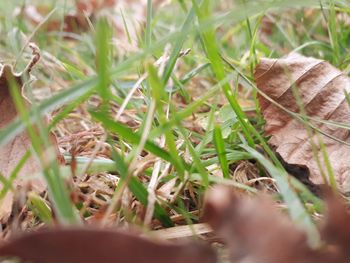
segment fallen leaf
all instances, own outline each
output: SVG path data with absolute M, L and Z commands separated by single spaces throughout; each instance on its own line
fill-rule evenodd
M 82 13 L 84 12 L 88 14 L 92 14 L 92 13 L 105 8 L 113 8 L 116 4 L 117 1 L 115 0 L 76 0 L 75 4 L 78 12 Z
M 61 22 L 57 19 L 51 19 L 42 25 L 41 28 L 42 30 L 51 31 L 57 31 L 62 28 L 64 32 L 83 32 L 89 29 L 88 19 L 90 14 L 84 12 L 85 10 L 78 12 L 78 10 L 73 11 L 75 12 L 71 12 L 65 15 L 63 21 L 63 28 Z M 38 6 L 38 7 L 31 5 L 26 5 L 23 9 L 23 14 L 28 21 L 34 25 L 37 26 L 45 21 L 46 17 L 50 12 L 50 8 L 43 6 Z
M 204 219 L 211 225 L 216 232 L 226 243 L 231 256 L 231 262 L 238 263 L 244 262 L 255 263 L 340 263 L 349 262 L 350 259 L 348 251 L 350 247 L 349 242 L 350 234 L 348 230 L 341 238 L 333 239 L 333 243 L 326 244 L 318 249 L 311 249 L 308 244 L 305 233 L 298 229 L 285 214 L 280 213 L 276 208 L 276 204 L 271 199 L 266 196 L 261 196 L 254 198 L 237 196 L 232 188 L 221 186 L 216 186 L 208 193 L 206 202 Z M 348 224 L 349 216 L 343 208 L 337 210 L 335 215 L 332 206 L 335 202 L 339 208 L 339 200 L 328 202 L 329 206 L 328 219 L 326 223 L 326 227 L 322 230 L 323 236 L 328 237 L 332 236 L 331 230 L 345 228 L 349 229 Z M 329 241 L 330 237 L 324 240 Z
M 231 262 L 273 263 L 282 262 L 305 262 L 297 260 L 309 258 L 310 253 L 306 240 L 306 236 L 302 232 L 295 228 L 291 222 L 285 218 L 280 216 L 269 199 L 265 198 L 259 198 L 259 202 L 253 199 L 247 198 L 239 198 L 230 188 L 222 187 L 215 187 L 208 195 L 205 209 L 206 219 L 213 228 L 227 243 L 231 256 Z
M 118 47 L 118 51 L 121 54 L 132 51 L 138 50 L 138 38 L 140 31 L 144 29 L 144 24 L 146 20 L 147 1 L 133 0 L 74 0 L 74 5 L 69 12 L 65 14 L 63 19 L 53 16 L 46 21 L 45 20 L 53 8 L 44 4 L 35 6 L 27 4 L 16 13 L 19 15 L 23 15 L 26 20 L 36 27 L 40 25 L 40 30 L 51 31 L 62 31 L 72 33 L 80 33 L 92 30 L 91 25 L 102 15 L 107 15 L 109 10 L 119 11 L 107 16 L 109 21 L 113 26 L 115 33 L 118 37 L 113 38 L 114 45 Z M 170 1 L 155 0 L 151 2 L 154 10 L 168 4 Z M 63 37 L 70 38 L 75 35 L 67 34 Z
M 12 66 L 7 64 L 4 65 L 0 64 L 0 129 L 4 128 L 14 120 L 15 120 L 18 114 L 16 108 L 9 91 L 9 80 L 14 78 L 21 90 L 26 106 L 30 107 L 30 102 L 23 94 L 23 86 L 24 84 L 22 80 L 25 76 L 29 79 L 30 77 L 30 72 L 35 63 L 39 60 L 39 54 L 33 52 L 33 58 L 24 71 L 17 73 L 13 72 Z M 13 171 L 31 146 L 31 141 L 26 131 L 23 131 L 8 143 L 0 146 L 0 174 L 4 177 L 8 179 Z M 16 179 L 12 185 L 15 189 L 22 185 L 30 183 L 33 190 L 41 193 L 46 188 L 44 181 L 41 179 L 29 180 L 24 177 L 34 175 L 41 170 L 41 166 L 38 160 L 32 155 L 25 163 L 19 172 Z M 5 197 L 1 200 L 0 213 L 0 222 L 5 223 L 11 213 L 13 201 L 13 191 L 8 191 Z M 52 144 L 56 151 L 58 160 L 61 161 L 63 157 L 60 155 L 54 135 L 50 133 L 50 137 Z M 0 189 L 2 189 L 4 185 L 0 185 Z
M 54 263 L 70 263 L 83 262 L 88 263 L 103 262 L 107 263 L 111 262 L 136 263 L 142 262 L 157 263 L 216 263 L 216 255 L 210 246 L 195 242 L 169 243 L 152 241 L 148 239 L 129 233 L 106 229 L 80 228 L 62 228 L 60 229 L 48 229 L 23 235 L 11 241 L 0 246 L 0 257 L 9 256 L 15 256 L 25 261 L 29 261 L 35 263 L 47 262 Z
M 75 0 L 75 7 L 72 11 L 65 14 L 62 29 L 62 23 L 57 19 L 51 19 L 41 26 L 41 29 L 44 29 L 48 31 L 57 31 L 63 29 L 64 32 L 75 32 L 75 33 L 87 31 L 90 27 L 89 20 L 95 20 L 95 14 L 100 11 L 107 8 L 112 8 L 116 5 L 116 0 Z M 26 5 L 22 11 L 25 17 L 33 24 L 37 26 L 44 21 L 46 16 L 50 13 L 51 9 L 49 6 L 42 5 L 38 6 L 30 5 Z
M 268 136 L 272 136 L 269 142 L 287 163 L 305 166 L 309 169 L 311 181 L 316 184 L 321 184 L 325 183 L 313 152 L 311 140 L 313 141 L 322 166 L 322 170 L 326 171 L 321 152 L 318 138 L 322 139 L 326 148 L 329 160 L 333 169 L 337 185 L 342 192 L 350 192 L 350 163 L 348 159 L 350 148 L 346 143 L 350 144 L 350 130 L 322 123 L 318 120 L 350 124 L 350 109 L 345 96 L 345 92 L 350 93 L 350 79 L 340 71 L 325 61 L 293 53 L 281 59 L 262 59 L 256 68 L 255 77 L 258 89 L 274 101 L 288 110 L 295 113 L 301 112 L 292 90 L 294 86 L 298 90 L 306 115 L 311 118 L 310 123 L 315 127 L 322 131 L 323 135 L 313 133 L 310 138 L 304 124 L 290 115 L 260 93 L 259 98 L 262 112 L 266 122 L 265 131 Z
M 350 262 L 350 230 L 349 223 L 350 221 L 349 206 L 346 206 L 339 196 L 336 195 L 329 190 L 326 193 L 326 200 L 327 208 L 326 219 L 322 227 L 322 236 L 325 241 L 330 245 L 337 249 L 342 258 L 347 259 L 346 262 Z

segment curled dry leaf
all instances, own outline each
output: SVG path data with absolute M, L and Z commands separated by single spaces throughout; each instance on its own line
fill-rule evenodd
M 221 236 L 227 244 L 231 257 L 231 262 L 238 263 L 242 262 L 257 263 L 339 263 L 350 262 L 349 248 L 350 234 L 348 223 L 350 219 L 344 208 L 339 200 L 333 196 L 328 197 L 328 203 L 329 211 L 327 214 L 328 219 L 324 227 L 321 232 L 327 242 L 324 247 L 314 250 L 309 247 L 304 233 L 298 229 L 286 216 L 278 212 L 273 201 L 266 196 L 260 196 L 259 198 L 239 197 L 228 187 L 219 186 L 214 188 L 207 196 L 204 219 L 206 219 L 220 237 Z M 335 230 L 336 236 L 331 232 Z M 345 232 L 340 229 L 347 229 Z
M 15 256 L 27 262 L 39 263 L 44 262 L 59 263 L 63 262 L 68 263 L 84 262 L 87 263 L 103 262 L 108 263 L 116 262 L 131 263 L 147 262 L 152 263 L 212 263 L 216 262 L 216 255 L 212 249 L 206 245 L 198 243 L 179 243 L 175 244 L 152 241 L 129 233 L 119 232 L 113 230 L 86 228 L 67 228 L 65 229 L 53 229 L 43 230 L 24 235 L 0 246 L 0 257 L 9 256 Z
M 9 83 L 10 79 L 14 79 L 21 90 L 22 95 L 27 106 L 30 107 L 30 102 L 23 94 L 23 83 L 22 79 L 30 79 L 30 72 L 35 63 L 39 60 L 39 54 L 35 53 L 32 60 L 23 72 L 17 73 L 13 72 L 12 66 L 6 64 L 4 65 L 0 64 L 0 129 L 4 128 L 17 118 L 18 114 L 14 103 L 10 94 L 10 88 Z M 31 146 L 31 141 L 26 131 L 19 134 L 13 139 L 4 145 L 0 145 L 0 171 L 1 175 L 8 179 L 13 171 Z M 23 177 L 32 176 L 39 172 L 41 168 L 39 161 L 32 155 L 25 163 L 17 174 L 17 178 L 12 185 L 15 189 L 26 183 L 30 183 L 33 190 L 40 192 L 45 189 L 45 184 L 43 180 L 39 179 L 32 180 L 30 181 Z M 0 211 L 0 222 L 4 223 L 7 220 L 11 213 L 13 201 L 13 195 L 12 191 L 8 191 L 5 197 L 1 200 Z M 59 151 L 56 143 L 56 139 L 53 134 L 50 134 L 50 138 L 58 156 L 58 160 L 61 161 L 63 157 L 59 155 Z M 0 189 L 4 188 L 1 184 Z
M 287 163 L 305 166 L 309 169 L 311 181 L 316 184 L 325 183 L 312 147 L 313 141 L 323 171 L 326 171 L 320 148 L 319 139 L 321 138 L 325 145 L 329 160 L 333 169 L 337 185 L 342 192 L 350 191 L 350 163 L 348 158 L 350 153 L 350 130 L 319 122 L 324 121 L 350 124 L 350 109 L 347 103 L 345 94 L 350 92 L 350 79 L 340 71 L 325 61 L 293 53 L 281 59 L 262 59 L 256 68 L 255 77 L 258 89 L 274 101 L 288 110 L 297 113 L 301 111 L 293 92 L 294 86 L 300 96 L 306 115 L 311 118 L 310 122 L 313 126 L 322 131 L 322 135 L 314 133 L 309 136 L 304 124 L 273 103 L 263 95 L 258 95 L 262 112 L 266 121 L 265 131 L 267 135 L 272 136 L 269 142 L 276 147 L 276 150 Z

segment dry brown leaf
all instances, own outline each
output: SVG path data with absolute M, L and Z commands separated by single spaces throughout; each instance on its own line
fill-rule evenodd
M 312 262 L 310 261 L 299 261 L 304 258 L 307 260 L 310 252 L 306 240 L 306 236 L 300 231 L 296 229 L 290 221 L 285 218 L 280 216 L 273 206 L 272 202 L 266 198 L 260 198 L 258 203 L 256 200 L 247 198 L 238 198 L 230 188 L 222 187 L 216 187 L 209 193 L 205 209 L 206 217 L 209 223 L 213 228 L 227 243 L 231 256 L 231 262 L 271 263 L 284 262 Z
M 105 8 L 111 8 L 115 6 L 117 1 L 115 0 L 76 0 L 75 3 L 76 3 L 76 7 L 78 12 L 82 13 L 84 12 L 88 14 L 92 14 L 92 13 Z
M 191 242 L 173 244 L 169 243 L 152 241 L 129 233 L 119 232 L 112 230 L 107 230 L 88 228 L 68 228 L 66 229 L 55 229 L 43 230 L 24 235 L 7 243 L 0 246 L 0 256 L 16 256 L 23 260 L 35 263 L 57 262 L 74 263 L 79 262 L 92 263 L 99 262 L 112 263 L 116 262 L 131 263 L 147 262 L 152 263 L 216 263 L 216 255 L 212 249 L 208 246 L 203 244 Z
M 17 111 L 15 105 L 12 100 L 9 89 L 9 80 L 14 78 L 21 90 L 26 106 L 30 107 L 30 102 L 23 94 L 23 84 L 22 79 L 25 75 L 29 78 L 31 68 L 39 59 L 39 54 L 35 53 L 32 60 L 23 72 L 18 73 L 14 73 L 11 65 L 0 65 L 0 129 L 4 128 L 14 120 L 17 116 Z M 31 141 L 27 133 L 24 131 L 19 134 L 7 144 L 0 146 L 0 172 L 3 177 L 8 178 L 17 165 L 31 146 Z M 14 189 L 24 184 L 30 184 L 34 191 L 42 192 L 45 188 L 45 184 L 43 180 L 39 179 L 31 180 L 25 179 L 26 176 L 32 176 L 39 172 L 41 168 L 39 161 L 32 155 L 23 166 L 19 172 L 16 179 L 13 184 Z M 10 215 L 12 209 L 13 197 L 12 191 L 9 191 L 5 197 L 1 200 L 0 213 L 0 220 L 3 224 Z M 62 161 L 62 156 L 60 156 L 55 137 L 51 134 L 51 140 L 58 156 L 58 160 Z M 4 188 L 1 184 L 0 189 Z
M 325 241 L 330 245 L 335 246 L 342 258 L 347 259 L 346 262 L 350 262 L 350 228 L 349 223 L 350 221 L 349 206 L 345 206 L 343 201 L 337 196 L 328 190 L 328 192 L 326 195 L 327 213 L 325 222 L 322 228 L 322 236 Z
M 303 103 L 306 115 L 317 120 L 324 120 L 350 124 L 350 109 L 345 97 L 345 92 L 350 93 L 350 79 L 340 71 L 325 61 L 293 53 L 281 59 L 262 59 L 256 68 L 255 77 L 258 88 L 278 104 L 293 112 L 299 112 L 299 108 L 291 88 L 296 87 Z M 276 147 L 276 150 L 287 163 L 307 166 L 310 171 L 310 178 L 313 183 L 318 184 L 325 183 L 314 155 L 308 134 L 303 124 L 281 109 L 263 96 L 259 95 L 262 112 L 266 121 L 265 131 L 267 135 L 273 135 L 269 142 Z M 350 192 L 350 163 L 348 158 L 350 154 L 350 146 L 336 140 L 333 138 L 350 143 L 350 130 L 336 127 L 328 124 L 324 124 L 314 120 L 311 124 L 332 137 L 320 135 L 325 145 L 338 187 L 343 192 Z M 318 136 L 314 134 L 310 137 L 314 142 L 324 171 L 326 171 L 318 141 Z
M 89 13 L 85 13 L 83 9 L 80 13 L 77 9 L 76 12 L 66 14 L 64 17 L 63 26 L 63 32 L 83 32 L 89 29 L 88 19 L 90 15 Z M 23 8 L 23 14 L 33 25 L 37 26 L 44 21 L 46 16 L 50 13 L 50 9 L 45 6 L 39 6 L 37 7 L 32 5 L 28 5 Z M 52 19 L 42 25 L 41 28 L 47 31 L 56 31 L 61 29 L 62 23 L 56 19 Z
M 266 196 L 260 196 L 259 198 L 239 197 L 234 193 L 233 189 L 228 187 L 218 186 L 213 189 L 207 196 L 205 211 L 205 218 L 221 238 L 226 242 L 231 255 L 231 262 L 238 263 L 282 263 L 342 263 L 349 262 L 350 256 L 348 251 L 350 247 L 349 242 L 350 235 L 349 231 L 340 236 L 340 229 L 345 228 L 349 229 L 348 225 L 349 215 L 345 211 L 338 200 L 334 200 L 334 198 L 329 198 L 329 206 L 328 219 L 326 226 L 322 231 L 326 242 L 332 240 L 332 242 L 317 250 L 313 250 L 308 246 L 305 234 L 301 231 L 284 215 L 278 212 L 273 201 Z M 342 207 L 334 211 L 333 206 Z M 333 236 L 332 230 L 336 231 L 337 235 Z
M 65 14 L 63 24 L 63 31 L 68 32 L 83 32 L 89 30 L 89 19 L 93 20 L 96 13 L 104 9 L 108 8 L 112 8 L 116 4 L 116 0 L 75 0 L 75 11 Z M 50 7 L 43 5 L 40 6 L 26 5 L 22 11 L 26 18 L 32 23 L 37 26 L 44 21 L 46 16 L 50 13 Z M 49 31 L 54 31 L 61 30 L 62 25 L 61 21 L 55 19 L 51 19 L 40 28 Z

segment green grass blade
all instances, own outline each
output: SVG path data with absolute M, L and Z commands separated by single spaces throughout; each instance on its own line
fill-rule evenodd
M 223 140 L 221 129 L 219 125 L 215 125 L 214 128 L 213 139 L 214 143 L 217 153 L 218 157 L 221 167 L 224 177 L 224 178 L 228 179 L 230 177 L 229 172 L 228 162 L 227 162 L 225 146 L 224 139 Z
M 158 76 L 156 70 L 152 64 L 148 64 L 147 70 L 148 70 L 149 81 L 149 85 L 151 89 L 153 99 L 156 103 L 156 107 L 160 124 L 164 124 L 168 122 L 167 116 L 164 112 L 164 105 L 163 101 L 167 100 L 164 86 L 162 82 Z M 176 147 L 175 139 L 173 133 L 169 130 L 165 130 L 165 137 L 166 143 L 169 149 L 169 153 L 172 157 L 173 163 L 182 179 L 184 178 L 184 173 L 185 169 L 179 153 Z
M 210 26 L 201 34 L 203 42 L 204 47 L 209 60 L 211 64 L 212 69 L 219 82 L 224 79 L 226 74 L 221 59 L 214 30 Z M 254 129 L 251 125 L 249 126 L 245 115 L 233 94 L 232 90 L 228 83 L 222 84 L 222 89 L 226 97 L 235 113 L 242 127 L 244 134 L 248 141 L 249 145 L 254 146 L 254 141 L 250 133 L 250 129 Z M 204 0 L 202 5 L 200 8 L 194 0 L 192 2 L 196 12 L 198 18 L 200 23 L 212 15 L 210 13 L 210 5 L 208 0 Z
M 28 200 L 32 207 L 31 208 L 31 209 L 34 213 L 36 215 L 45 223 L 47 224 L 51 224 L 53 222 L 53 218 L 51 210 L 47 204 L 45 200 L 35 193 L 34 192 L 30 192 L 29 194 L 28 192 Z
M 107 130 L 111 132 L 116 133 L 120 136 L 125 140 L 132 144 L 136 145 L 140 142 L 141 138 L 142 137 L 138 134 L 134 132 L 129 128 L 111 119 L 110 119 L 104 114 L 96 112 L 90 112 L 91 116 L 102 123 Z M 148 140 L 145 145 L 145 149 L 151 153 L 159 157 L 164 160 L 173 164 L 176 165 L 176 162 L 169 153 L 158 146 L 154 143 Z
M 29 149 L 23 156 L 11 173 L 8 179 L 4 178 L 1 174 L 0 181 L 2 182 L 3 186 L 0 193 L 0 200 L 5 197 L 5 196 L 9 190 L 13 187 L 13 183 L 15 179 L 16 179 L 18 174 L 28 160 L 31 155 L 31 153 Z
M 193 162 L 193 166 L 192 167 L 197 169 L 197 170 L 202 177 L 202 180 L 204 188 L 207 188 L 209 184 L 208 175 L 208 173 L 204 166 L 202 161 L 200 158 L 200 156 L 194 148 L 192 144 L 188 138 L 189 138 L 189 134 L 188 133 L 183 127 L 179 127 L 179 129 L 182 135 L 190 154 L 192 157 Z
M 184 33 L 182 34 L 181 34 L 176 42 L 171 54 L 170 55 L 169 60 L 164 71 L 162 78 L 163 82 L 166 84 L 170 77 L 177 60 L 178 57 L 184 42 L 185 42 L 187 36 L 188 35 Z M 191 9 L 188 14 L 186 19 L 181 29 L 182 32 L 188 32 L 192 27 L 192 22 L 195 16 L 194 10 L 192 9 Z
M 131 175 L 128 170 L 128 166 L 125 162 L 120 154 L 118 154 L 112 147 L 113 151 L 112 156 L 115 163 L 115 168 L 118 172 L 120 176 L 121 181 L 128 180 L 127 185 L 130 190 L 141 203 L 146 207 L 148 202 L 148 192 L 145 186 L 141 183 L 137 177 Z M 173 226 L 173 223 L 168 215 L 164 209 L 160 206 L 158 202 L 155 203 L 154 215 L 163 225 L 165 227 L 169 227 Z M 118 185 L 123 183 L 119 182 Z M 118 191 L 118 188 L 115 190 Z
M 335 65 L 339 65 L 340 59 L 340 48 L 338 39 L 337 26 L 337 20 L 334 0 L 331 0 L 330 3 L 329 9 L 328 24 L 329 40 L 330 39 L 331 46 L 333 50 L 333 54 L 332 59 L 333 57 L 333 62 Z
M 146 47 L 149 47 L 151 45 L 152 35 L 152 21 L 153 11 L 152 0 L 147 0 L 147 13 L 146 24 L 145 37 L 145 41 Z
M 131 179 L 128 186 L 137 199 L 146 207 L 147 207 L 148 197 L 148 192 L 144 185 L 141 183 L 137 177 L 131 177 Z M 174 226 L 174 225 L 170 218 L 164 209 L 160 206 L 158 202 L 155 203 L 154 212 L 154 216 L 162 223 L 164 227 L 170 227 Z
M 107 106 L 110 96 L 110 91 L 109 87 L 110 81 L 110 76 L 109 71 L 111 67 L 110 55 L 111 53 L 111 46 L 110 44 L 112 35 L 111 28 L 106 19 L 104 18 L 99 20 L 97 24 L 96 41 L 96 54 L 97 66 L 98 80 L 97 91 L 101 97 L 103 101 L 104 106 Z

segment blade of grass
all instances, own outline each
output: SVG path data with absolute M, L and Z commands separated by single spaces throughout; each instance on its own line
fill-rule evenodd
M 329 1 L 329 13 L 328 17 L 325 16 L 327 23 L 328 30 L 331 46 L 333 50 L 333 54 L 332 58 L 333 60 L 333 64 L 338 65 L 339 65 L 340 59 L 340 48 L 338 39 L 337 26 L 337 21 L 335 8 L 335 4 L 334 0 L 330 0 L 332 1 Z M 322 4 L 321 7 L 322 9 Z
M 166 97 L 164 86 L 162 82 L 159 78 L 156 70 L 151 62 L 147 67 L 149 84 L 152 90 L 152 95 L 153 99 L 156 103 L 156 108 L 158 115 L 159 121 L 161 125 L 168 121 L 163 108 L 164 105 L 163 101 L 167 100 Z M 165 136 L 166 143 L 169 149 L 169 153 L 172 157 L 173 163 L 177 170 L 181 179 L 185 178 L 184 177 L 184 173 L 185 169 L 181 160 L 180 155 L 176 147 L 175 139 L 172 131 L 168 130 L 164 132 Z
M 29 192 L 28 195 L 28 200 L 30 203 L 32 207 L 31 206 L 31 210 L 33 210 L 36 216 L 37 216 L 46 224 L 51 224 L 53 221 L 52 213 L 50 208 L 47 204 L 45 200 L 37 194 L 33 192 Z
M 28 150 L 23 156 L 11 173 L 8 179 L 7 179 L 2 176 L 0 178 L 1 178 L 0 181 L 2 182 L 3 186 L 0 193 L 0 200 L 5 197 L 5 196 L 9 190 L 12 190 L 14 180 L 16 179 L 18 174 L 28 160 L 31 155 L 31 152 Z
M 188 150 L 189 150 L 190 155 L 192 156 L 193 164 L 193 168 L 195 167 L 199 173 L 202 177 L 203 186 L 205 189 L 209 186 L 208 173 L 203 164 L 198 153 L 195 150 L 192 144 L 188 138 L 189 138 L 189 134 L 188 133 L 183 127 L 179 127 L 179 129 L 182 135 Z
M 98 80 L 98 84 L 96 89 L 100 96 L 101 96 L 103 105 L 101 107 L 107 108 L 110 96 L 110 88 L 109 90 L 110 78 L 109 70 L 111 67 L 110 55 L 111 53 L 111 47 L 110 43 L 112 35 L 111 28 L 106 18 L 103 18 L 98 21 L 97 25 L 96 38 L 96 54 L 97 66 Z
M 141 183 L 137 177 L 133 176 L 129 176 L 128 166 L 123 159 L 122 156 L 117 153 L 117 151 L 112 148 L 113 150 L 112 156 L 115 163 L 115 168 L 118 172 L 120 176 L 121 182 L 118 183 L 118 186 L 123 184 L 124 180 L 127 180 L 127 184 L 129 189 L 142 204 L 147 208 L 148 196 L 148 192 L 145 186 Z M 154 211 L 154 216 L 162 223 L 164 227 L 169 227 L 173 226 L 173 223 L 164 209 L 156 201 Z M 116 193 L 117 193 L 119 189 L 117 186 Z
M 220 126 L 216 124 L 214 127 L 213 139 L 215 147 L 217 154 L 221 167 L 224 177 L 224 178 L 229 179 L 230 175 L 229 174 L 229 169 L 227 160 L 226 155 L 225 145 L 224 140 L 222 136 L 222 132 Z
M 231 186 L 235 187 L 239 189 L 245 190 L 252 193 L 257 193 L 257 190 L 244 184 L 241 184 L 232 180 L 227 179 L 212 175 L 209 175 L 208 178 L 210 183 L 215 184 L 219 184 Z M 195 174 L 191 174 L 190 179 L 191 182 L 200 182 L 201 185 L 202 183 L 202 176 L 199 174 L 193 173 Z
M 152 19 L 153 13 L 152 0 L 147 0 L 147 15 L 146 22 L 145 39 L 145 43 L 146 47 L 149 47 L 151 45 L 152 35 Z
M 137 177 L 131 177 L 131 178 L 130 182 L 128 186 L 137 199 L 147 208 L 148 192 L 145 186 L 141 183 Z M 161 222 L 164 227 L 170 227 L 174 226 L 174 225 L 170 218 L 164 209 L 160 206 L 158 202 L 156 202 L 154 208 L 154 216 Z
M 139 143 L 141 139 L 140 135 L 134 132 L 129 128 L 109 118 L 104 114 L 97 112 L 90 112 L 91 116 L 102 123 L 106 129 L 111 132 L 119 134 L 123 139 L 135 145 Z M 158 146 L 154 143 L 148 140 L 145 145 L 145 149 L 151 153 L 176 166 L 176 162 L 173 158 L 171 154 Z M 184 165 L 185 168 L 189 165 Z M 181 161 L 185 164 L 183 160 Z
M 217 42 L 214 31 L 211 27 L 207 27 L 207 29 L 201 33 L 201 36 L 206 53 L 211 64 L 212 69 L 219 82 L 225 78 L 225 73 L 223 65 L 218 50 Z M 233 94 L 233 93 L 228 83 L 222 84 L 222 89 L 225 95 L 236 115 L 242 127 L 244 135 L 245 135 L 248 141 L 249 145 L 254 146 L 254 141 L 250 133 L 251 127 L 247 123 L 247 119 L 245 115 Z M 210 4 L 210 0 L 204 0 L 201 6 L 198 6 L 195 0 L 192 0 L 192 3 L 199 21 L 201 23 L 206 19 L 211 16 Z
M 155 138 L 161 135 L 167 130 L 171 129 L 173 125 L 174 125 L 181 122 L 181 120 L 185 119 L 185 118 L 190 116 L 201 106 L 209 99 L 216 95 L 221 88 L 222 84 L 229 81 L 233 79 L 234 75 L 235 74 L 229 74 L 227 77 L 209 89 L 205 94 L 194 101 L 190 104 L 184 109 L 178 112 L 173 114 L 172 118 L 169 119 L 165 124 L 161 125 L 154 129 L 153 130 L 150 135 L 150 138 Z
M 123 22 L 124 30 L 127 36 L 127 38 L 130 45 L 132 42 L 131 36 L 129 30 L 124 14 L 123 10 L 121 8 L 120 10 L 121 15 Z
M 162 80 L 165 85 L 168 81 L 170 77 L 177 60 L 178 57 L 184 42 L 186 40 L 187 34 L 183 33 L 185 34 L 181 34 L 175 43 L 175 44 L 174 48 L 171 53 L 167 64 L 163 74 L 162 79 Z M 192 8 L 188 13 L 187 17 L 181 29 L 182 32 L 189 32 L 192 27 L 192 22 L 195 16 L 194 10 Z

